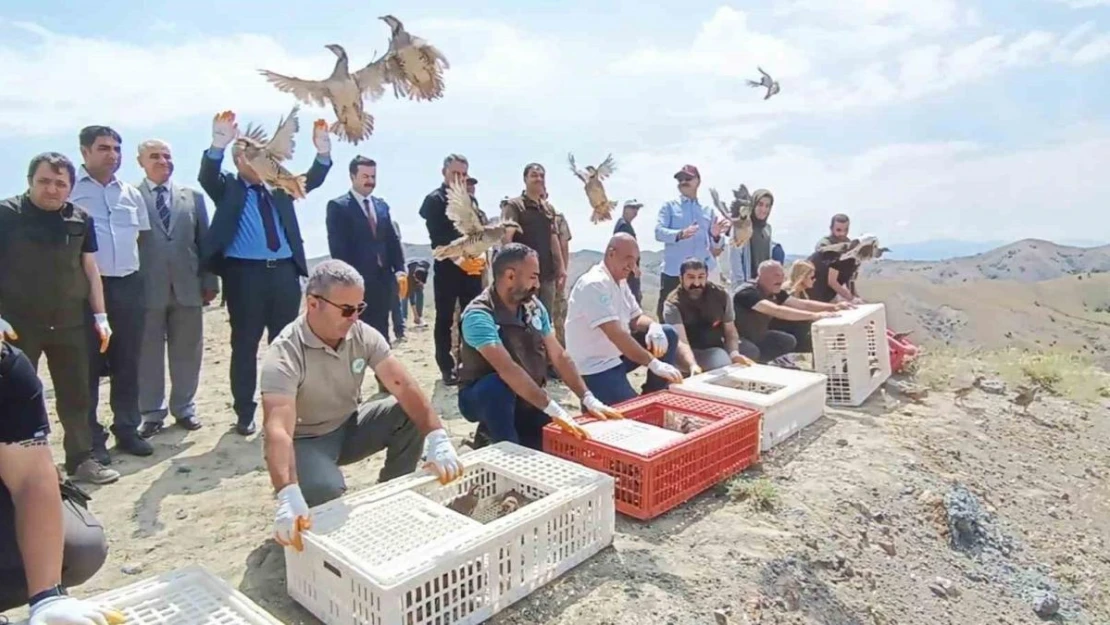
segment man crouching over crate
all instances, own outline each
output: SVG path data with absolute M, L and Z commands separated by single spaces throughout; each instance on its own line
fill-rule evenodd
M 423 438 L 423 461 L 445 483 L 462 476 L 463 467 L 439 417 L 433 411 L 431 403 L 402 364 L 392 356 L 386 338 L 358 318 L 365 308 L 363 279 L 353 267 L 339 260 L 327 260 L 315 266 L 306 284 L 306 311 L 280 332 L 264 356 L 260 383 L 264 416 L 265 458 L 278 501 L 274 536 L 279 543 L 301 549 L 300 531 L 311 526 L 310 508 L 342 496 L 347 488 L 339 466 L 352 464 L 384 449 L 387 457 L 378 479 L 382 482 L 412 472 L 420 459 Z M 362 383 L 368 369 L 379 377 L 391 396 L 360 404 Z
M 462 315 L 462 329 L 459 408 L 466 420 L 479 423 L 483 433 L 495 442 L 510 441 L 535 449 L 542 449 L 542 428 L 552 420 L 565 431 L 584 439 L 586 433 L 545 390 L 549 363 L 570 389 L 579 397 L 583 410 L 601 419 L 620 418 L 621 414 L 599 401 L 590 391 L 555 336 L 549 314 L 537 295 L 540 287 L 540 267 L 537 253 L 525 244 L 511 243 L 501 248 L 493 262 L 493 283 L 468 304 Z
M 575 283 L 569 295 L 566 334 L 567 350 L 581 372 L 588 388 L 603 401 L 614 404 L 634 398 L 637 394 L 628 381 L 628 373 L 643 365 L 649 369 L 646 381 L 641 390 L 646 393 L 664 389 L 671 383 L 681 383 L 682 375 L 674 366 L 678 340 L 677 334 L 672 327 L 662 325 L 643 314 L 627 283 L 627 278 L 635 272 L 639 262 L 639 249 L 636 239 L 624 232 L 612 236 L 607 246 L 603 260 L 586 271 Z
M 678 338 L 677 360 L 693 375 L 733 364 L 750 365 L 754 362 L 739 353 L 739 336 L 734 324 L 735 318 L 732 299 L 725 289 L 708 280 L 707 266 L 701 259 L 690 257 L 680 265 L 680 285 L 668 296 L 663 305 L 663 321 L 674 328 Z

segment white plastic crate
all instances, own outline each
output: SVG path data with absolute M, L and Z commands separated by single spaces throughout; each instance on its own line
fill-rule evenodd
M 658 450 L 684 438 L 684 433 L 629 419 L 621 419 L 590 422 L 582 426 L 592 439 L 619 449 L 643 456 L 649 456 Z
M 89 598 L 92 601 L 104 603 L 124 613 L 127 618 L 126 625 L 281 625 L 281 622 L 263 610 L 244 595 L 200 565 L 189 566 Z
M 313 528 L 304 534 L 304 552 L 286 550 L 287 590 L 291 596 L 328 625 L 436 625 L 480 623 L 600 551 L 612 542 L 615 526 L 614 481 L 609 475 L 505 441 L 463 455 L 464 477 L 446 486 L 424 470 L 313 508 Z M 506 514 L 501 511 L 501 498 L 512 490 L 532 501 Z M 446 506 L 468 493 L 478 500 L 469 517 Z
M 672 391 L 761 410 L 763 414 L 760 439 L 762 452 L 770 449 L 819 419 L 824 411 L 826 395 L 826 376 L 811 372 L 757 364 L 752 366 L 732 365 L 693 376 L 671 387 Z
M 886 330 L 885 306 L 881 304 L 865 304 L 851 310 L 841 311 L 837 317 L 819 320 L 812 324 L 812 336 L 815 371 L 827 375 L 827 402 L 831 405 L 859 406 L 891 376 L 891 370 Z

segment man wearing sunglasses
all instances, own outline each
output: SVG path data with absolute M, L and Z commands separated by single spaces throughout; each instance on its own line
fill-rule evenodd
M 274 527 L 278 542 L 300 549 L 299 532 L 311 523 L 310 508 L 344 495 L 347 486 L 339 467 L 360 461 L 379 451 L 386 450 L 385 462 L 378 479 L 383 482 L 413 471 L 421 457 L 422 440 L 425 464 L 445 483 L 460 477 L 464 469 L 442 423 L 416 381 L 390 351 L 389 344 L 380 332 L 358 319 L 365 307 L 363 278 L 351 265 L 333 258 L 315 266 L 306 285 L 306 311 L 280 333 L 263 358 L 261 380 L 265 457 L 279 503 Z M 391 396 L 361 403 L 361 389 L 366 373 L 376 374 Z
M 656 240 L 664 244 L 664 257 L 660 280 L 660 291 L 657 303 L 656 318 L 662 318 L 663 305 L 670 293 L 680 286 L 680 265 L 689 258 L 701 259 L 711 272 L 716 266 L 715 257 L 723 251 L 724 243 L 721 234 L 725 222 L 717 217 L 713 209 L 700 204 L 697 195 L 701 183 L 700 172 L 694 165 L 685 165 L 674 175 L 680 195 L 678 199 L 669 201 L 660 209 L 655 230 Z

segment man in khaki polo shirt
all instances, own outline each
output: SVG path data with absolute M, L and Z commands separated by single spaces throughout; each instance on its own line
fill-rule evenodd
M 421 442 L 423 438 L 425 463 L 446 483 L 462 475 L 463 468 L 441 422 L 415 380 L 392 354 L 386 339 L 376 330 L 358 319 L 365 306 L 363 280 L 355 269 L 343 261 L 327 260 L 314 267 L 306 288 L 306 311 L 282 331 L 269 348 L 263 360 L 261 379 L 266 460 L 278 501 L 274 536 L 279 543 L 301 549 L 300 531 L 311 526 L 310 508 L 342 496 L 347 488 L 339 467 L 360 461 L 385 448 L 387 458 L 378 478 L 381 482 L 412 472 L 421 458 Z M 361 385 L 368 369 L 379 377 L 391 396 L 360 405 Z

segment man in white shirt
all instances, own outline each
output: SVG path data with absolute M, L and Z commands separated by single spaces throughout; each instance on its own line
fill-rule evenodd
M 645 393 L 664 389 L 668 384 L 682 381 L 681 373 L 673 366 L 678 340 L 673 327 L 660 324 L 644 314 L 627 284 L 627 279 L 636 269 L 639 259 L 639 249 L 635 237 L 619 232 L 608 243 L 603 261 L 590 269 L 577 280 L 569 295 L 566 328 L 566 344 L 567 350 L 589 389 L 600 401 L 611 406 L 637 396 L 626 375 L 640 366 L 649 367 L 648 379 L 641 390 Z

